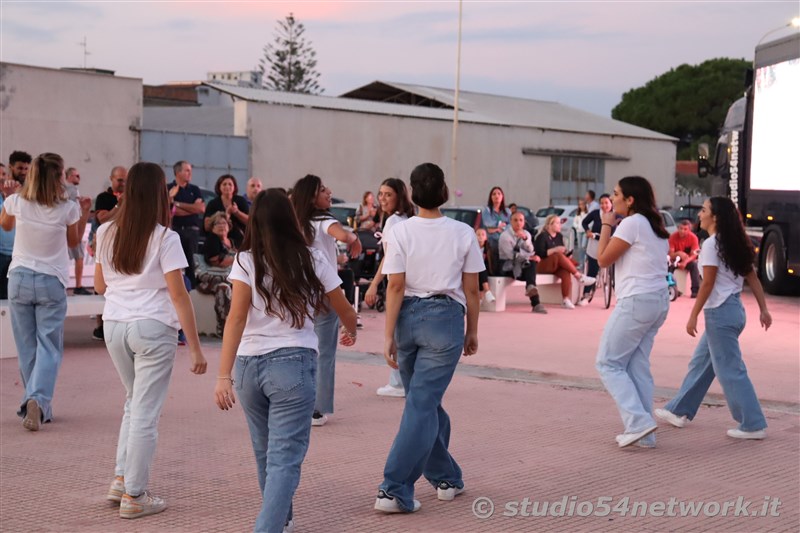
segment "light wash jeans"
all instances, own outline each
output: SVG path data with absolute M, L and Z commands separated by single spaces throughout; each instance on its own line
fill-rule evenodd
M 399 369 L 390 368 L 389 380 L 388 383 L 391 387 L 398 388 L 402 388 L 403 386 L 402 380 Z
M 124 476 L 126 493 L 135 496 L 141 494 L 147 488 L 152 460 L 155 454 L 158 435 L 157 427 L 160 415 L 167 393 L 177 347 L 177 330 L 157 320 L 139 320 L 132 322 L 120 322 L 106 320 L 103 325 L 105 342 L 114 365 L 126 390 L 126 397 L 117 448 L 115 475 Z
M 292 518 L 292 499 L 300 480 L 301 466 L 307 452 L 316 391 L 315 375 L 317 366 L 316 351 L 305 348 L 283 348 L 260 356 L 238 356 L 236 360 L 235 385 L 248 424 L 257 466 L 259 484 L 263 497 L 262 506 L 254 527 L 255 532 L 281 533 L 286 522 Z
M 384 470 L 384 481 L 379 487 L 397 500 L 400 507 L 407 512 L 413 510 L 414 483 L 422 475 L 434 486 L 444 480 L 459 488 L 463 487 L 462 471 L 448 450 L 450 435 L 450 419 L 442 405 L 442 398 L 450 382 L 463 351 L 464 335 L 464 307 L 450 298 L 428 298 L 406 297 L 402 304 L 395 332 L 399 368 L 406 393 L 405 406 L 398 431 L 387 458 Z
M 649 358 L 657 332 L 666 319 L 669 307 L 668 291 L 666 290 L 642 294 L 619 299 L 603 331 L 596 359 L 596 367 L 606 388 L 615 401 L 623 421 L 625 433 L 637 433 L 657 424 L 652 416 L 654 383 L 650 368 Z M 655 435 L 651 434 L 640 441 L 644 444 L 655 444 Z
M 324 414 L 334 412 L 335 364 L 336 351 L 338 340 L 339 318 L 334 309 L 330 308 L 327 312 L 320 312 L 314 319 L 314 331 L 318 338 L 319 353 L 316 372 L 317 382 L 316 398 L 314 410 Z
M 678 416 L 686 416 L 690 420 L 694 419 L 701 403 L 715 377 L 718 377 L 732 416 L 739 424 L 739 429 L 747 432 L 765 429 L 767 424 L 741 354 L 738 338 L 745 326 L 746 316 L 738 293 L 730 296 L 717 308 L 704 309 L 705 323 L 705 330 L 695 350 L 689 365 L 688 372 L 676 396 L 664 407 Z
M 65 288 L 56 276 L 40 273 L 24 267 L 17 267 L 9 272 L 8 291 L 12 330 L 18 353 L 18 361 L 22 382 L 25 389 L 21 404 L 17 414 L 23 418 L 26 414 L 28 400 L 35 399 L 42 410 L 42 422 L 50 422 L 52 418 L 52 400 L 57 377 L 63 355 L 63 330 L 67 307 Z

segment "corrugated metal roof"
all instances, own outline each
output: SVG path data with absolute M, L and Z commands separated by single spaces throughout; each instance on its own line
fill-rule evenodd
M 678 141 L 675 138 L 609 118 L 600 116 L 554 102 L 534 100 L 465 91 L 461 91 L 459 97 L 459 122 L 511 126 L 580 133 L 610 135 L 670 141 Z M 451 121 L 453 117 L 452 110 L 347 98 L 290 93 L 248 88 L 217 82 L 204 82 L 203 84 L 246 101 L 315 108 Z M 453 106 L 454 90 L 390 82 L 373 82 L 387 85 Z

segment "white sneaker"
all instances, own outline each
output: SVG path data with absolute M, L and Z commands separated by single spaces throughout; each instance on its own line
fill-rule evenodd
M 327 415 L 318 413 L 316 410 L 312 416 L 312 420 L 311 425 L 314 426 L 324 426 L 328 419 Z
M 589 303 L 588 298 L 584 297 L 585 298 L 581 298 L 577 305 L 583 307 L 587 306 Z
M 125 493 L 121 498 L 119 514 L 121 518 L 132 519 L 159 513 L 165 510 L 167 505 L 164 499 L 154 496 L 147 491 L 145 491 L 135 498 Z
M 617 441 L 618 445 L 620 448 L 629 446 L 637 442 L 641 439 L 653 432 L 657 430 L 657 424 L 642 431 L 634 433 L 624 433 L 618 436 Z
M 295 529 L 295 525 L 293 520 L 289 520 L 286 524 L 283 529 L 283 533 L 293 533 L 294 529 Z
M 487 291 L 484 296 L 484 301 L 487 303 L 491 303 L 495 301 L 496 299 L 495 297 L 491 291 Z
M 405 512 L 398 504 L 395 498 L 391 497 L 382 490 L 379 491 L 374 507 L 375 510 L 387 513 L 401 513 Z M 413 502 L 414 509 L 409 512 L 416 512 L 422 507 L 419 501 L 415 499 Z
M 643 443 L 641 440 L 636 442 L 632 445 L 642 448 L 644 448 L 651 449 L 656 447 L 656 445 L 655 444 Z M 615 436 L 615 439 L 618 444 L 620 444 L 622 440 L 626 436 L 623 434 Z
M 738 429 L 731 429 L 727 431 L 727 436 L 738 439 L 742 439 L 763 440 L 766 436 L 766 430 L 745 431 Z
M 564 299 L 562 302 L 562 307 L 568 309 L 574 309 L 575 307 L 575 305 L 568 299 Z
M 404 388 L 400 387 L 395 387 L 388 384 L 384 386 L 379 388 L 378 388 L 376 392 L 378 396 L 391 397 L 404 398 L 406 394 Z
M 596 282 L 596 278 L 589 276 L 583 275 L 580 279 L 583 283 L 585 287 L 589 287 L 593 286 Z
M 438 484 L 437 489 L 437 496 L 438 500 L 443 501 L 451 501 L 458 495 L 464 492 L 464 487 L 459 488 L 446 481 L 443 481 Z
M 659 408 L 660 409 L 655 409 L 654 414 L 659 418 L 678 428 L 683 428 L 689 421 L 687 416 L 678 416 L 668 410 Z
M 361 329 L 363 328 L 363 324 L 361 319 L 361 315 L 359 314 L 357 314 L 357 329 Z

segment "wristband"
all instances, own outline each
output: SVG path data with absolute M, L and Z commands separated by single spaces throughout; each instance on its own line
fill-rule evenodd
M 234 383 L 235 385 L 235 381 L 232 377 L 228 376 L 218 376 L 217 379 L 229 380 L 233 386 Z
M 603 223 L 602 222 L 601 227 L 604 226 L 612 227 L 612 228 L 614 227 L 610 224 L 608 223 Z

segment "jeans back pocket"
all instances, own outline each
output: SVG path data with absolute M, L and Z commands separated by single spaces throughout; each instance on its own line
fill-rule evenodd
M 267 374 L 267 382 L 272 389 L 285 392 L 290 391 L 299 387 L 304 384 L 304 356 L 299 354 L 285 355 L 268 357 Z

